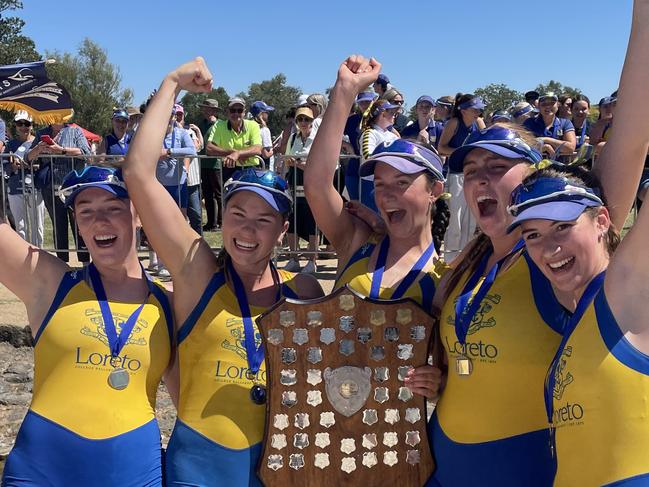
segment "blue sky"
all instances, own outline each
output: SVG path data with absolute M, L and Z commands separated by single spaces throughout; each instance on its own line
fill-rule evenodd
M 301 88 L 305 93 L 322 92 L 334 82 L 338 65 L 350 52 L 374 56 L 383 63 L 383 70 L 403 93 L 409 106 L 423 93 L 436 97 L 461 91 L 467 92 L 490 83 L 504 83 L 523 92 L 551 79 L 580 88 L 595 101 L 616 89 L 628 39 L 631 20 L 632 0 L 572 0 L 566 3 L 519 0 L 414 0 L 358 2 L 338 0 L 318 1 L 195 1 L 141 0 L 102 2 L 59 0 L 46 10 L 40 1 L 24 0 L 24 9 L 16 13 L 26 21 L 24 32 L 36 41 L 37 50 L 75 51 L 86 36 L 108 50 L 109 60 L 120 68 L 124 86 L 134 89 L 136 102 L 141 102 L 170 69 L 199 54 L 205 58 L 213 73 L 216 85 L 223 85 L 230 94 L 246 90 L 249 84 L 267 79 L 282 71 L 290 84 Z M 549 6 L 561 5 L 553 12 Z

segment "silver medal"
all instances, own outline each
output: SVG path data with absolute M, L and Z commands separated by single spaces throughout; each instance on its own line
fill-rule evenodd
M 112 369 L 108 376 L 108 383 L 110 387 L 116 390 L 123 390 L 128 386 L 130 378 L 127 370 L 120 367 Z

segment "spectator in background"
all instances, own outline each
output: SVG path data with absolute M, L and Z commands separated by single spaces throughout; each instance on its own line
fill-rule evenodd
M 372 103 L 376 96 L 373 92 L 366 91 L 358 94 L 355 101 L 355 112 L 348 117 L 344 131 L 344 134 L 348 140 L 347 152 L 354 155 L 361 156 L 360 146 L 361 124 L 363 115 Z M 359 200 L 360 196 L 360 179 L 359 174 L 360 158 L 352 158 L 348 160 L 345 172 L 345 184 L 350 200 Z
M 190 225 L 195 232 L 200 235 L 202 234 L 201 219 L 202 221 L 202 210 L 200 200 L 200 163 L 197 157 L 185 158 L 183 163 L 187 170 L 187 215 Z M 203 149 L 203 138 L 201 133 L 197 126 L 185 123 L 185 113 L 183 105 L 179 104 L 174 105 L 177 127 L 186 131 L 190 137 L 194 145 L 197 154 Z
M 221 189 L 222 185 L 220 168 L 220 164 L 218 158 L 204 158 L 200 158 L 201 174 L 201 187 L 206 210 L 207 221 L 203 227 L 203 231 L 215 231 L 221 226 L 222 214 Z M 216 123 L 218 122 L 217 117 L 219 105 L 217 100 L 208 98 L 199 105 L 202 117 L 198 124 L 204 143 L 202 154 L 207 156 L 207 143 L 211 131 Z
M 539 102 L 540 94 L 536 91 L 532 90 L 525 93 L 525 101 L 531 105 L 535 108 L 539 109 Z
M 2 180 L 0 182 L 0 221 L 4 222 L 6 219 L 5 209 L 6 207 L 5 202 L 7 198 L 5 187 Z M 3 119 L 0 117 L 0 153 L 4 152 L 5 145 L 6 139 L 6 125 Z M 4 159 L 2 162 L 4 163 Z
M 511 109 L 511 114 L 515 123 L 521 125 L 529 118 L 535 114 L 535 109 L 532 105 L 527 102 L 522 101 L 515 104 Z
M 320 125 L 323 116 L 328 104 L 327 99 L 324 95 L 317 93 L 308 96 L 306 100 L 306 104 L 308 108 L 310 108 L 313 113 L 314 117 L 313 124 L 313 128 L 311 136 L 312 140 L 314 138 Z
M 142 113 L 139 107 L 130 106 L 125 109 L 128 115 L 128 120 L 127 131 L 130 135 L 132 137 L 135 133 L 143 116 L 143 111 Z
M 599 103 L 599 115 L 598 119 L 591 128 L 591 134 L 590 136 L 591 142 L 596 148 L 596 153 L 598 153 L 603 147 L 610 133 L 613 123 L 615 110 L 617 102 L 617 97 L 608 97 L 602 98 Z
M 447 180 L 447 187 L 451 197 L 448 204 L 450 214 L 449 223 L 444 238 L 444 258 L 447 262 L 451 262 L 474 236 L 476 225 L 475 219 L 469 210 L 463 193 L 464 177 L 461 169 L 451 167 Z M 457 93 L 452 116 L 445 126 L 438 145 L 438 150 L 440 154 L 448 156 L 456 149 L 462 146 L 471 133 L 486 128 L 481 116 L 486 105 L 481 98 L 472 94 L 465 94 Z
M 450 96 L 444 96 L 436 99 L 435 120 L 440 123 L 444 126 L 452 116 L 454 104 L 454 97 Z
M 398 90 L 394 88 L 390 88 L 380 97 L 386 100 L 391 104 L 396 105 L 400 108 L 395 118 L 395 121 L 392 128 L 396 131 L 396 135 L 399 136 L 403 129 L 408 125 L 409 121 L 408 117 L 403 114 L 404 98 Z
M 270 111 L 274 111 L 274 107 L 268 105 L 262 101 L 255 101 L 252 105 L 250 110 L 251 114 L 260 127 L 260 132 L 262 143 L 262 147 L 261 156 L 267 168 L 274 171 L 273 144 L 270 130 L 267 125 L 269 114 Z
M 128 126 L 130 118 L 127 111 L 122 109 L 118 109 L 113 112 L 111 123 L 112 123 L 112 132 L 103 138 L 98 150 L 98 154 L 115 155 L 125 156 L 132 137 L 132 134 L 128 132 Z
M 497 110 L 491 114 L 489 121 L 491 125 L 501 122 L 505 122 L 507 123 L 512 121 L 511 114 L 506 110 Z
M 85 244 L 79 234 L 68 210 L 57 194 L 66 175 L 72 170 L 82 171 L 85 166 L 84 159 L 74 157 L 91 154 L 89 144 L 80 127 L 67 124 L 53 124 L 37 132 L 26 158 L 26 162 L 33 162 L 38 158 L 40 167 L 35 176 L 35 184 L 37 188 L 41 189 L 46 209 L 53 223 L 54 243 L 55 247 L 60 250 L 56 255 L 65 262 L 69 262 L 68 224 L 72 229 L 77 250 L 85 250 L 77 253 L 77 257 L 80 262 L 89 262 L 89 256 L 86 250 Z M 55 155 L 60 157 L 49 158 L 48 155 Z M 40 139 L 47 135 L 47 141 Z
M 557 117 L 566 119 L 570 120 L 572 117 L 572 109 L 573 99 L 570 95 L 560 95 L 558 100 L 559 104 L 557 115 Z
M 211 132 L 207 145 L 207 154 L 214 156 L 222 157 L 222 178 L 224 183 L 238 170 L 244 167 L 258 167 L 262 149 L 262 143 L 259 125 L 255 121 L 245 119 L 245 102 L 242 98 L 234 97 L 229 100 L 228 105 L 227 121 L 215 124 Z
M 23 162 L 27 151 L 31 147 L 34 137 L 32 130 L 32 118 L 27 112 L 22 110 L 17 112 L 14 118 L 16 136 L 8 142 L 4 152 L 16 154 L 18 157 L 3 160 L 4 172 L 10 175 L 6 183 L 9 207 L 15 223 L 16 231 L 23 239 L 42 249 L 44 240 L 44 219 L 45 207 L 41 192 L 34 187 L 33 174 Z
M 311 135 L 313 128 L 314 115 L 310 107 L 301 107 L 296 110 L 296 121 L 297 131 L 291 135 L 287 147 L 287 152 L 284 161 L 289 168 L 286 180 L 292 188 L 296 197 L 296 204 L 294 208 L 294 214 L 289 217 L 288 239 L 290 250 L 295 251 L 299 249 L 298 237 L 308 240 L 308 250 L 312 252 L 309 256 L 309 262 L 301 271 L 305 273 L 315 273 L 317 269 L 317 238 L 315 221 L 304 195 L 303 172 L 313 139 Z M 292 256 L 284 269 L 291 272 L 300 272 L 299 256 Z
M 588 119 L 590 111 L 590 99 L 585 95 L 578 95 L 573 99 L 572 106 L 572 122 L 575 130 L 576 140 L 576 149 L 580 148 L 584 143 L 588 143 L 589 141 L 590 128 L 591 124 Z
M 391 88 L 390 81 L 387 75 L 382 73 L 378 75 L 377 79 L 372 85 L 375 93 L 382 98 L 386 91 Z
M 360 146 L 361 152 L 361 164 L 370 157 L 377 146 L 384 142 L 390 142 L 399 138 L 389 129 L 394 125 L 394 121 L 400 107 L 399 105 L 391 104 L 387 100 L 379 98 L 369 108 L 364 114 L 362 121 L 361 128 Z M 373 180 L 365 179 L 361 179 L 361 202 L 375 211 L 377 211 L 374 195 L 374 185 Z
M 435 115 L 436 103 L 433 98 L 427 95 L 422 95 L 417 100 L 415 110 L 417 120 L 405 127 L 401 133 L 401 138 L 407 138 L 422 144 L 436 146 L 438 141 L 438 136 L 441 135 L 440 128 L 434 119 Z
M 555 154 L 558 150 L 557 156 L 562 155 L 571 156 L 576 146 L 576 140 L 574 127 L 571 121 L 566 119 L 557 117 L 557 113 L 559 108 L 558 96 L 551 92 L 542 95 L 539 99 L 539 114 L 526 120 L 523 125 L 527 129 L 533 133 L 543 143 L 542 152 L 552 159 L 555 158 Z

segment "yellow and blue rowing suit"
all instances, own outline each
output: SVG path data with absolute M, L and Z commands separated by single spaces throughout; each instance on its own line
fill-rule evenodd
M 157 387 L 170 359 L 173 324 L 169 303 L 163 289 L 147 279 L 150 292 L 141 309 L 128 340 L 113 364 L 126 370 L 129 377 L 128 386 L 122 390 L 111 388 L 106 380 L 112 367 L 105 324 L 96 293 L 90 285 L 85 270 L 69 272 L 64 275 L 51 306 L 35 337 L 33 399 L 5 465 L 2 487 L 35 486 L 70 486 L 125 487 L 162 486 L 160 433 L 154 413 Z M 117 332 L 141 304 L 109 302 Z
M 485 279 L 480 269 L 463 280 L 453 291 L 443 307 L 440 324 L 440 335 L 449 363 L 448 381 L 429 424 L 429 432 L 437 470 L 427 485 L 443 486 L 551 486 L 555 467 L 549 445 L 549 430 L 542 397 L 547 369 L 560 342 L 561 320 L 566 314 L 554 298 L 549 282 L 527 257 L 514 256 L 515 261 L 507 268 L 498 273 L 498 266 L 490 287 L 481 288 Z M 463 340 L 459 340 L 456 325 L 456 303 L 462 295 L 474 296 L 482 294 L 468 323 Z M 471 361 L 474 370 L 468 375 L 458 375 L 455 362 L 464 356 Z M 535 303 L 539 303 L 542 315 L 537 310 Z
M 649 357 L 633 347 L 623 335 L 609 306 L 603 289 L 600 285 L 593 302 L 591 297 L 580 319 L 579 306 L 576 312 L 578 323 L 572 332 L 570 325 L 551 369 L 554 380 L 549 386 L 550 398 L 553 402 L 551 411 L 555 433 L 557 464 L 556 487 L 624 486 L 629 487 L 649 486 Z
M 430 313 L 435 291 L 441 277 L 448 267 L 442 260 L 436 260 L 433 264 L 428 264 L 434 251 L 434 243 L 430 245 L 397 287 L 386 288 L 381 286 L 381 279 L 389 247 L 389 240 L 387 236 L 382 239 L 377 235 L 373 234 L 364 245 L 357 250 L 340 273 L 334 285 L 335 290 L 347 284 L 361 295 L 377 299 L 396 299 L 404 297 L 411 298 Z M 374 271 L 369 271 L 369 263 L 371 256 L 378 244 L 379 252 Z
M 236 486 L 261 485 L 256 475 L 256 467 L 261 453 L 266 409 L 263 404 L 255 404 L 250 398 L 251 388 L 256 384 L 266 385 L 266 373 L 263 361 L 254 378 L 249 378 L 249 365 L 242 308 L 235 292 L 227 285 L 225 272 L 219 270 L 211 279 L 197 305 L 178 332 L 178 345 L 180 380 L 180 395 L 177 421 L 168 445 L 166 459 L 166 481 L 168 486 Z M 296 298 L 295 274 L 278 270 L 283 296 Z M 252 306 L 249 311 L 253 322 L 265 309 Z M 258 348 L 261 343 L 261 335 L 254 324 L 254 343 Z

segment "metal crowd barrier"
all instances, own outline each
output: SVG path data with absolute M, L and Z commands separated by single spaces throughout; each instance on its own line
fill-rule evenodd
M 71 252 L 76 252 L 79 261 L 88 261 L 88 252 L 78 234 L 74 219 L 58 197 L 58 190 L 66 174 L 73 170 L 80 170 L 89 164 L 119 167 L 123 159 L 123 156 L 93 155 L 82 155 L 73 157 L 60 155 L 42 155 L 30 163 L 14 153 L 1 153 L 0 158 L 0 212 L 0 218 L 6 221 L 12 215 L 9 192 L 16 193 L 15 185 L 22 187 L 22 191 L 12 195 L 22 197 L 22 207 L 30 210 L 22 213 L 23 220 L 21 225 L 14 221 L 14 227 L 22 226 L 21 236 L 32 244 L 49 252 L 55 252 L 58 256 L 67 261 Z M 277 249 L 277 255 L 298 256 L 307 256 L 315 254 L 328 254 L 335 258 L 335 251 L 320 250 L 320 245 L 314 250 L 302 249 L 292 250 L 285 245 Z M 304 198 L 303 188 L 297 184 L 297 171 L 295 171 L 293 181 L 289 181 L 292 191 L 294 209 L 299 198 Z M 344 175 L 341 164 L 336 174 L 336 187 L 341 188 L 344 181 Z M 219 164 L 221 187 L 219 204 L 223 209 L 223 166 Z M 296 233 L 299 224 L 296 211 L 292 216 Z M 197 155 L 198 159 L 215 159 L 215 156 Z M 51 234 L 47 234 L 46 219 L 51 223 Z M 138 251 L 143 253 L 151 249 L 139 245 Z M 41 220 L 34 215 L 39 211 L 45 216 Z M 341 160 L 353 158 L 357 156 L 341 155 Z M 202 188 L 199 184 L 199 199 L 203 201 Z M 203 225 L 203 204 L 201 204 L 201 229 Z M 320 243 L 320 233 L 316 226 L 316 239 Z M 275 156 L 277 161 L 282 161 L 285 156 Z M 219 251 L 222 247 L 212 246 L 213 251 Z M 64 239 L 63 235 L 70 235 L 69 230 L 73 238 Z M 15 178 L 10 182 L 9 177 Z

